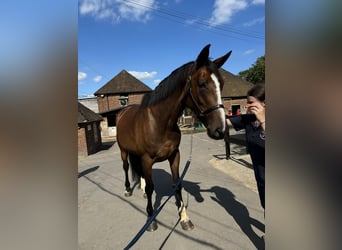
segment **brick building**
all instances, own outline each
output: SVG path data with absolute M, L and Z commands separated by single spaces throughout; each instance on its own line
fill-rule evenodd
M 236 115 L 239 109 L 242 114 L 246 112 L 246 108 L 247 100 L 246 102 L 247 94 L 248 90 L 254 86 L 254 84 L 246 81 L 239 77 L 221 68 L 219 70 L 224 82 L 224 86 L 222 90 L 222 94 L 221 94 L 223 105 L 224 105 L 226 114 L 228 114 L 231 110 L 232 115 Z
M 141 101 L 145 93 L 150 92 L 152 88 L 150 88 L 125 70 L 123 70 L 113 78 L 93 94 L 97 97 L 97 99 L 99 114 L 104 118 L 101 124 L 101 133 L 103 137 L 110 136 L 116 136 L 116 123 L 115 125 L 116 114 L 124 107 L 130 104 L 140 104 Z
M 101 148 L 102 144 L 100 124 L 102 117 L 97 114 L 79 102 L 78 103 L 78 156 L 86 156 L 92 154 L 96 152 Z

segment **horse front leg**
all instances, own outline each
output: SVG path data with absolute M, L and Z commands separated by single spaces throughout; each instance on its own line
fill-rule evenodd
M 180 218 L 180 222 L 183 230 L 191 230 L 195 227 L 194 226 L 187 214 L 185 205 L 184 204 L 181 191 L 182 191 L 182 185 L 180 184 L 177 189 L 176 192 L 175 196 L 179 214 Z M 173 155 L 168 159 L 170 164 L 171 172 L 172 173 L 173 185 L 176 185 L 179 179 L 179 170 L 180 154 L 178 148 Z
M 152 217 L 154 210 L 153 211 L 152 200 L 152 196 L 154 189 L 154 185 L 152 179 L 152 164 L 145 165 L 147 164 L 143 162 L 143 170 L 145 182 L 145 191 L 147 198 L 147 205 L 146 209 L 148 218 L 148 220 Z M 158 226 L 156 221 L 154 219 L 150 224 L 146 230 L 151 232 L 157 230 Z
M 121 156 L 123 163 L 123 167 L 125 174 L 125 191 L 124 195 L 127 197 L 131 196 L 132 194 L 132 188 L 131 190 L 128 174 L 129 167 L 128 158 L 127 160 L 128 155 L 127 152 L 123 151 L 121 151 Z

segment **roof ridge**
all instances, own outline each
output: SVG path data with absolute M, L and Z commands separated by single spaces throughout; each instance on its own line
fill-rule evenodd
M 128 72 L 127 70 L 123 69 L 116 75 L 99 89 L 93 95 L 110 94 L 132 93 L 143 92 L 148 92 L 152 90 L 152 89 Z

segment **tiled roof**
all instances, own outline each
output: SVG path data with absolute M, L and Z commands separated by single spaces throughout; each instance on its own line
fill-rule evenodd
M 103 119 L 102 117 L 91 110 L 89 109 L 79 102 L 78 103 L 78 123 L 87 123 L 96 121 L 100 121 Z
M 247 96 L 247 93 L 250 88 L 254 86 L 254 84 L 246 81 L 239 77 L 221 68 L 219 70 L 224 82 L 224 86 L 222 92 L 222 98 L 229 97 L 229 98 Z
M 104 94 L 104 95 L 113 94 L 135 93 L 139 93 L 152 91 L 151 90 L 151 88 L 150 88 L 125 70 L 123 70 L 113 78 L 102 87 L 98 90 L 95 93 L 96 96 Z

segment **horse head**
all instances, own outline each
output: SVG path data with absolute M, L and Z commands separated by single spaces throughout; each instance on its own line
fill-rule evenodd
M 214 139 L 223 139 L 226 125 L 224 108 L 222 104 L 221 93 L 224 83 L 222 78 L 218 70 L 226 61 L 229 57 L 232 51 L 230 51 L 223 56 L 212 61 L 209 58 L 209 50 L 210 44 L 209 44 L 203 48 L 192 67 L 188 77 L 189 86 L 186 101 L 186 105 L 193 110 L 200 121 L 204 124 L 207 129 L 208 136 Z

